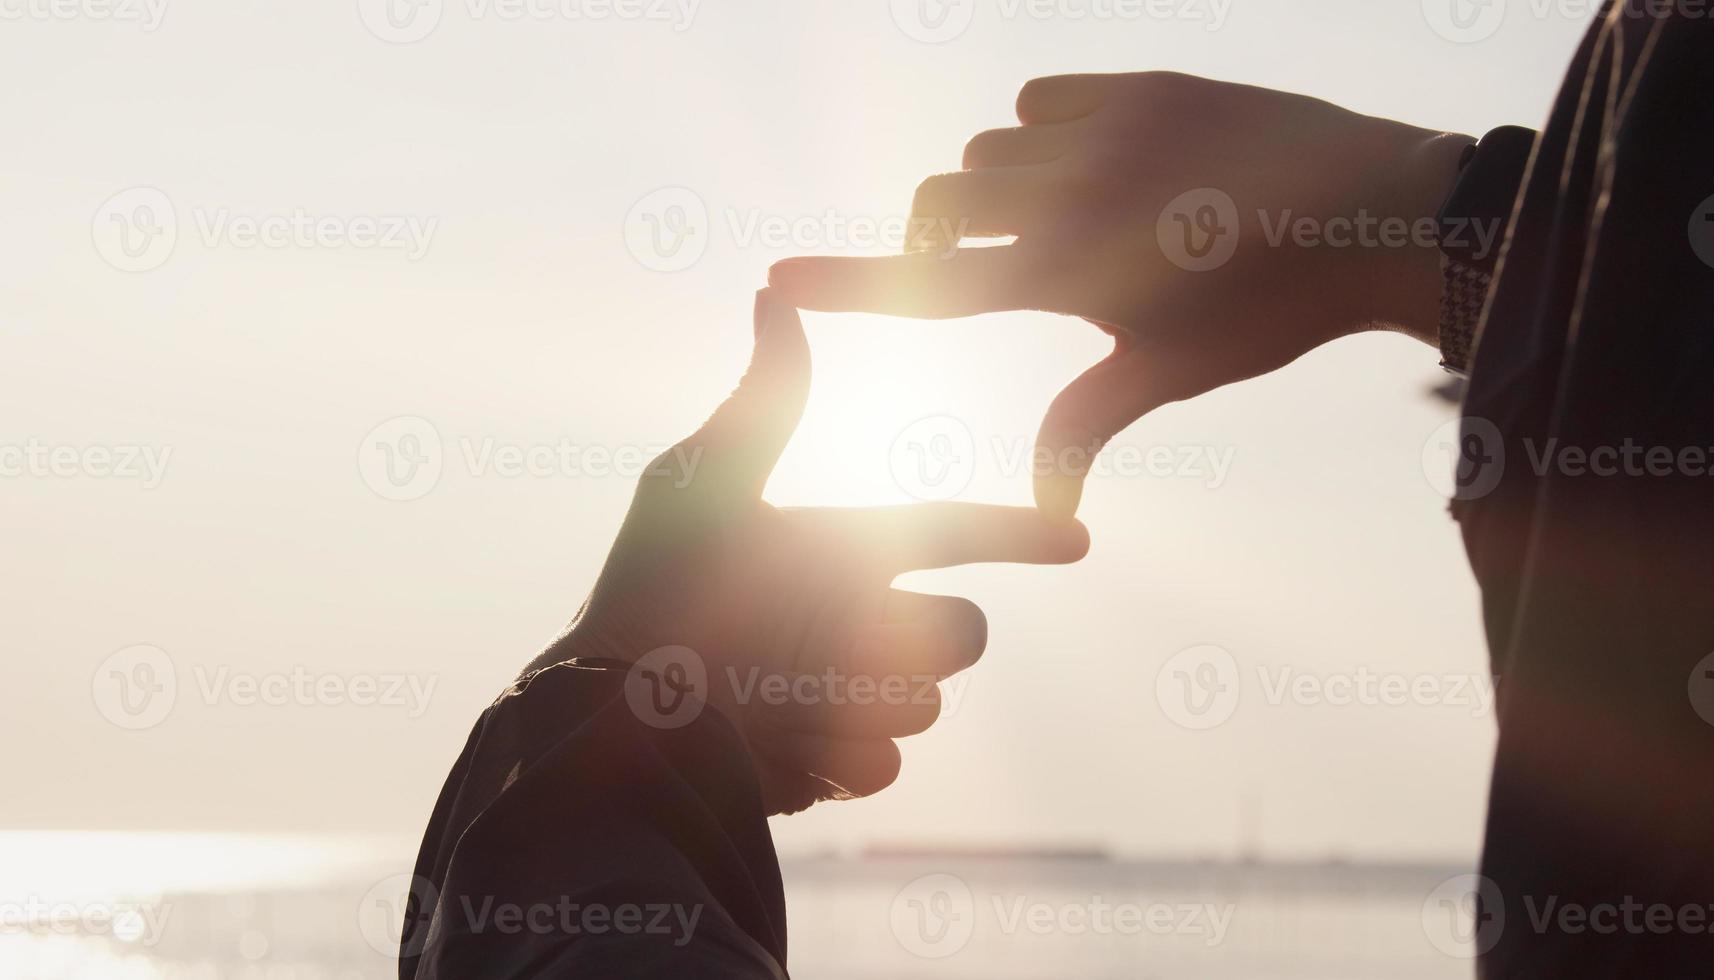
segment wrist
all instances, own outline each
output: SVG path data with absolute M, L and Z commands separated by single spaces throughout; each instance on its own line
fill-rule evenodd
M 1456 184 L 1468 150 L 1478 142 L 1474 137 L 1462 134 L 1425 132 L 1406 154 L 1397 188 L 1398 206 L 1415 215 L 1432 219 L 1436 217 Z
M 1383 213 L 1408 221 L 1412 230 L 1406 247 L 1378 250 L 1382 255 L 1369 268 L 1370 296 L 1368 328 L 1402 332 L 1432 346 L 1438 344 L 1438 324 L 1444 283 L 1438 237 L 1438 214 L 1457 181 L 1463 159 L 1475 140 L 1465 135 L 1418 131 L 1395 164 L 1397 179 L 1389 182 Z

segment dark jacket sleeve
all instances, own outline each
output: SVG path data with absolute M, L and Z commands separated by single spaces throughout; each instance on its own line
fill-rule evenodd
M 1707 977 L 1714 957 L 1714 537 L 1714 224 L 1714 22 L 1676 5 L 1634 1 L 1609 5 L 1585 43 L 1537 149 L 1475 351 L 1466 406 L 1466 439 L 1489 443 L 1456 509 L 1482 594 L 1487 633 L 1499 686 L 1499 739 L 1491 789 L 1475 946 L 1484 978 Z
M 637 977 L 784 978 L 786 946 L 782 887 L 753 769 L 739 735 L 717 711 L 703 711 L 687 726 L 669 730 L 647 725 L 628 708 L 622 670 L 588 669 L 569 664 L 551 667 L 516 685 L 482 715 L 447 781 L 423 839 L 407 908 L 400 958 L 400 980 L 474 980 L 549 977 Z

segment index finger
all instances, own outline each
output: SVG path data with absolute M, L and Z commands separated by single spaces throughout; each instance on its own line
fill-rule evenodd
M 884 257 L 807 257 L 784 260 L 769 269 L 769 285 L 787 296 L 800 308 L 825 312 L 864 312 L 932 319 L 962 317 L 988 312 L 1052 308 L 1047 272 L 1034 266 L 1026 252 L 1015 245 L 962 249 L 950 256 L 937 251 Z
M 1037 78 L 1025 83 L 1018 97 L 1016 109 L 1019 120 L 1026 124 L 1067 122 L 1093 114 L 1105 103 L 1115 76 L 1098 74 L 1072 74 Z
M 1070 564 L 1086 556 L 1089 546 L 1088 530 L 1073 519 L 1049 517 L 1036 509 L 953 502 L 938 502 L 894 507 L 837 510 L 829 513 L 857 548 L 875 564 L 894 573 L 980 563 Z

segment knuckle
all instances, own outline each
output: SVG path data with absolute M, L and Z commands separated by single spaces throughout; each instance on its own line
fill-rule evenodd
M 669 495 L 688 487 L 688 473 L 684 461 L 684 454 L 675 448 L 665 451 L 651 460 L 638 479 L 636 494 L 639 498 Z
M 1161 111 L 1174 107 L 1185 107 L 1196 103 L 1190 101 L 1205 95 L 1197 90 L 1202 81 L 1194 76 L 1172 71 L 1150 71 L 1137 74 L 1129 88 L 1129 97 L 1146 108 Z
M 949 198 L 956 174 L 936 174 L 925 179 L 918 185 L 913 200 L 913 212 L 921 214 L 944 206 Z
M 1136 86 L 1139 90 L 1161 92 L 1184 88 L 1187 84 L 1193 80 L 1193 76 L 1178 72 L 1163 70 L 1152 70 L 1136 73 L 1133 77 Z
M 992 131 L 977 134 L 966 143 L 963 151 L 962 158 L 964 169 L 973 169 L 980 164 L 987 158 L 996 139 Z
M 1054 189 L 1060 207 L 1095 207 L 1110 206 L 1113 199 L 1111 188 L 1102 160 L 1096 155 L 1065 167 L 1056 183 Z
M 1030 106 L 1041 99 L 1052 83 L 1051 76 L 1031 79 L 1022 86 L 1015 101 L 1015 108 L 1018 116 L 1022 119 L 1028 112 Z

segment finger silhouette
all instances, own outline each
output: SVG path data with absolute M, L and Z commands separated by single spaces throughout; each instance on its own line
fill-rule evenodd
M 986 616 L 979 608 L 968 600 L 894 589 L 887 596 L 882 622 L 860 627 L 850 648 L 837 663 L 842 671 L 922 675 L 943 679 L 973 666 L 980 659 L 987 640 Z
M 956 502 L 937 502 L 892 507 L 820 509 L 796 512 L 830 524 L 830 530 L 869 565 L 887 575 L 979 563 L 1069 564 L 1078 561 L 1088 552 L 1088 530 L 1075 521 L 1052 520 L 1036 509 Z
M 1049 163 L 1062 157 L 1072 142 L 1071 128 L 1060 124 L 1042 124 L 984 131 L 971 139 L 965 147 L 962 164 L 964 169 L 969 170 L 991 167 L 1035 165 Z
M 873 673 L 835 671 L 812 675 L 800 683 L 796 677 L 786 677 L 788 695 L 779 703 L 766 706 L 767 723 L 778 730 L 840 738 L 901 738 L 923 733 L 939 718 L 942 697 L 932 675 L 904 671 L 890 672 L 883 669 Z M 808 696 L 799 697 L 796 692 L 807 692 Z
M 964 237 L 997 237 L 1024 233 L 1045 204 L 1043 190 L 1048 178 L 1038 167 L 1009 166 L 946 173 L 929 177 L 920 184 L 913 199 L 911 226 L 925 233 L 906 245 L 914 250 L 932 250 L 955 244 Z
M 1019 94 L 1016 107 L 1019 120 L 1026 124 L 1066 122 L 1091 115 L 1104 104 L 1115 81 L 1115 76 L 1094 74 L 1074 74 L 1038 78 L 1027 82 Z
M 755 296 L 755 338 L 751 364 L 735 390 L 698 431 L 663 457 L 662 474 L 681 477 L 680 487 L 694 480 L 696 486 L 722 493 L 736 493 L 757 498 L 800 421 L 807 400 L 811 374 L 811 358 L 801 319 L 789 300 L 774 289 L 762 289 Z
M 756 750 L 769 760 L 790 772 L 802 774 L 812 785 L 800 788 L 799 792 L 814 794 L 814 799 L 848 799 L 869 796 L 892 784 L 900 773 L 901 757 L 897 745 L 888 738 L 848 738 L 800 734 L 796 737 L 765 739 L 759 741 Z M 826 787 L 813 785 L 824 782 Z
M 1090 368 L 1062 390 L 1049 407 L 1037 437 L 1034 473 L 1034 492 L 1038 508 L 1050 518 L 1062 520 L 1074 517 L 1096 454 L 1118 433 L 1150 412 L 1166 404 L 1194 397 L 1229 381 L 1219 360 L 1196 355 L 1193 349 L 1180 358 L 1166 345 L 1135 346 L 1122 341 L 1112 355 Z
M 1027 309 L 1052 309 L 1050 279 L 1034 267 L 1026 252 L 1014 245 L 964 249 L 951 256 L 937 250 L 890 257 L 806 257 L 784 260 L 770 269 L 769 283 L 801 308 L 829 312 L 866 312 L 931 319 L 963 317 L 986 312 Z

